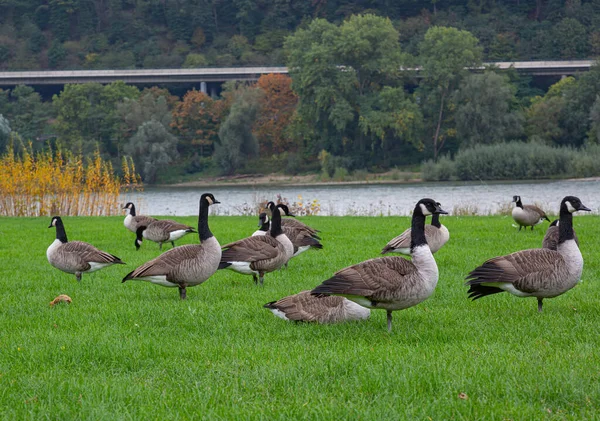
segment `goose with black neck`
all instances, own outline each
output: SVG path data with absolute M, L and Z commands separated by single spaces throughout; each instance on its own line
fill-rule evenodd
M 341 270 L 312 290 L 312 295 L 333 295 L 342 296 L 366 308 L 386 310 L 388 331 L 392 331 L 392 312 L 408 308 L 418 304 L 430 297 L 433 293 L 437 284 L 439 275 L 438 268 L 427 242 L 425 234 L 425 216 L 436 214 L 448 214 L 441 207 L 439 203 L 431 199 L 426 198 L 420 200 L 415 206 L 412 218 L 411 228 L 412 232 L 410 245 L 412 261 L 399 256 L 390 256 L 371 259 L 348 267 Z
M 575 286 L 581 278 L 584 261 L 576 240 L 573 228 L 573 213 L 579 211 L 590 211 L 577 196 L 567 196 L 561 200 L 558 230 L 558 242 L 556 250 L 546 249 L 529 249 L 498 257 L 489 260 L 469 273 L 466 284 L 469 288 L 468 293 L 473 300 L 486 296 L 506 291 L 518 297 L 536 297 L 538 302 L 538 312 L 543 310 L 543 299 L 556 297 L 566 292 Z
M 208 223 L 209 206 L 219 203 L 211 193 L 206 193 L 201 196 L 199 203 L 198 229 L 200 244 L 191 244 L 179 246 L 171 249 L 154 259 L 147 262 L 125 276 L 122 281 L 135 280 L 147 281 L 159 285 L 167 287 L 178 287 L 181 299 L 187 299 L 187 287 L 192 287 L 201 284 L 212 276 L 218 268 L 221 255 L 221 246 L 210 230 Z

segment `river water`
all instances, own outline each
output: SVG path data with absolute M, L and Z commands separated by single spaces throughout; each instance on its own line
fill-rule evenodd
M 296 186 L 235 186 L 201 187 L 174 187 L 146 188 L 143 192 L 124 193 L 121 198 L 123 202 L 131 201 L 135 203 L 139 214 L 184 216 L 197 214 L 199 196 L 205 192 L 211 192 L 222 203 L 211 207 L 211 213 L 219 215 L 255 215 L 259 202 L 275 200 L 279 194 L 291 203 L 296 202 L 305 205 L 315 201 L 320 209 L 318 215 L 362 215 L 366 216 L 409 215 L 418 199 L 429 197 L 441 203 L 443 208 L 451 214 L 473 214 L 484 215 L 497 213 L 510 205 L 513 195 L 520 195 L 524 204 L 537 204 L 549 213 L 557 213 L 561 199 L 568 195 L 578 196 L 595 214 L 600 212 L 600 180 L 563 180 L 559 181 L 527 182 L 464 182 L 397 184 L 324 185 Z

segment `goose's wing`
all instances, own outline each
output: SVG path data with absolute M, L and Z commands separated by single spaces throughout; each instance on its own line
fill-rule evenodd
M 345 312 L 344 307 L 344 298 L 337 296 L 312 296 L 310 291 L 303 291 L 297 294 L 285 297 L 279 300 L 265 304 L 265 308 L 282 312 L 288 320 L 299 321 L 329 323 L 343 320 Z
M 482 294 L 477 287 L 496 288 L 501 284 L 512 284 L 517 290 L 527 293 L 535 292 L 543 286 L 547 281 L 558 273 L 561 265 L 564 261 L 562 257 L 557 251 L 546 249 L 527 249 L 504 256 L 497 257 L 489 260 L 469 273 L 466 284 L 471 287 L 469 291 L 470 297 L 476 299 L 489 294 Z
M 136 226 L 147 226 L 156 221 L 158 221 L 154 218 L 149 216 L 143 215 L 137 215 L 133 217 L 134 223 L 135 221 Z
M 553 250 L 557 250 L 558 240 L 559 234 L 559 230 L 558 226 L 550 226 L 547 230 L 542 243 L 542 248 L 547 249 Z
M 311 291 L 313 295 L 320 294 L 365 297 L 384 302 L 390 300 L 402 290 L 412 287 L 416 279 L 407 275 L 417 274 L 417 270 L 413 263 L 401 257 L 382 257 L 366 261 L 343 269 L 337 272 L 330 278 Z
M 321 243 L 315 238 L 310 235 L 304 230 L 288 226 L 286 226 L 281 228 L 285 234 L 290 240 L 293 244 L 295 249 L 299 247 L 306 246 L 311 246 L 317 248 L 322 248 Z
M 538 207 L 534 205 L 524 205 L 523 208 L 526 209 L 533 211 L 539 214 L 541 219 L 542 218 L 549 220 L 546 214 L 543 210 Z
M 159 227 L 167 232 L 172 232 L 182 230 L 187 231 L 189 230 L 194 231 L 193 227 L 183 224 L 177 222 L 172 220 L 161 220 L 154 222 L 153 225 Z
M 195 260 L 203 260 L 203 256 L 206 250 L 202 245 L 196 244 L 190 244 L 176 247 L 167 251 L 159 256 L 143 264 L 128 274 L 123 280 L 153 276 L 167 276 L 167 280 L 169 280 L 168 276 L 173 270 L 181 265 L 186 265 L 186 261 Z
M 387 243 L 387 245 L 382 249 L 381 254 L 385 254 L 390 252 L 396 249 L 403 248 L 410 248 L 411 242 L 411 228 L 407 229 L 399 235 L 395 237 Z
M 221 262 L 230 262 L 234 261 L 243 262 L 253 262 L 277 257 L 280 251 L 280 243 L 274 238 L 264 235 L 266 236 L 260 236 L 248 237 L 238 241 L 223 246 Z
M 320 231 L 313 228 L 309 226 L 298 220 L 286 218 L 281 220 L 281 223 L 282 227 L 293 227 L 295 228 L 304 230 L 309 233 L 309 235 L 313 236 L 315 238 L 320 239 L 320 237 L 316 234 Z
M 119 258 L 104 251 L 100 250 L 88 243 L 77 241 L 71 241 L 73 242 L 68 242 L 62 245 L 61 250 L 62 252 L 71 254 L 79 257 L 82 262 L 109 263 L 114 263 L 118 264 L 123 263 Z

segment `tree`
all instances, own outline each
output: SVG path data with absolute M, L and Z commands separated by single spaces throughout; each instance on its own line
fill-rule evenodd
M 150 183 L 155 182 L 159 171 L 167 167 L 172 161 L 178 157 L 177 148 L 177 138 L 170 133 L 161 123 L 155 120 L 151 120 L 143 123 L 138 129 L 136 133 L 128 142 L 124 148 L 125 153 L 131 156 L 134 160 L 137 169 L 141 171 L 141 175 L 145 182 Z
M 182 155 L 197 154 L 200 156 L 207 156 L 212 154 L 214 148 L 214 144 L 218 141 L 218 133 L 223 111 L 223 101 L 216 101 L 206 94 L 196 90 L 186 92 L 181 102 L 177 103 L 173 110 L 173 120 L 171 124 L 175 134 L 180 137 L 179 150 Z
M 231 108 L 227 117 L 219 129 L 219 135 L 220 143 L 216 145 L 215 155 L 215 159 L 226 174 L 232 174 L 241 167 L 244 160 L 258 155 L 259 149 L 257 140 L 252 132 L 252 128 L 255 122 L 260 105 L 261 91 L 255 88 L 251 88 L 243 86 L 238 86 L 234 88 L 229 88 L 234 99 Z
M 278 154 L 285 151 L 292 152 L 298 149 L 291 137 L 286 134 L 287 129 L 291 122 L 296 106 L 298 99 L 291 87 L 291 79 L 289 76 L 277 74 L 262 75 L 257 82 L 257 87 L 264 92 L 261 102 L 261 107 L 254 131 L 259 142 L 261 155 L 268 156 L 274 153 Z
M 9 122 L 1 113 L 0 116 L 0 154 L 4 154 L 8 141 L 8 140 L 10 136 L 11 130 Z
M 568 77 L 563 79 L 551 86 L 546 94 L 542 97 L 537 97 L 533 98 L 530 106 L 526 112 L 526 133 L 529 139 L 539 141 L 551 145 L 563 145 L 568 144 L 569 140 L 564 122 L 567 109 L 567 100 L 566 95 L 575 88 L 577 81 L 572 77 Z
M 104 86 L 96 83 L 73 85 L 65 85 L 64 90 L 58 95 L 53 95 L 53 106 L 57 114 L 57 118 L 54 128 L 65 145 L 72 150 L 86 154 L 94 152 L 99 143 L 102 152 L 108 153 L 112 156 L 118 156 L 120 140 L 118 132 L 120 120 L 116 105 L 126 98 L 135 98 L 139 97 L 139 91 L 136 87 L 127 85 L 123 82 L 115 82 Z
M 166 97 L 162 96 L 155 97 L 151 92 L 147 92 L 137 99 L 124 98 L 122 102 L 117 104 L 117 111 L 123 122 L 123 129 L 127 138 L 131 137 L 143 123 L 153 120 L 158 122 L 166 128 L 170 127 L 172 116 L 168 106 Z
M 457 134 L 461 147 L 470 147 L 476 144 L 485 144 L 496 143 L 520 137 L 522 132 L 523 115 L 517 110 L 512 109 L 516 101 L 515 94 L 516 88 L 510 84 L 506 76 L 492 72 L 487 72 L 483 74 L 473 74 L 464 79 L 454 97 L 456 108 L 455 118 Z
M 285 45 L 293 88 L 299 98 L 298 112 L 300 117 L 313 127 L 312 149 L 316 155 L 322 148 L 334 155 L 351 155 L 358 166 L 369 166 L 370 158 L 381 152 L 381 137 L 392 136 L 397 141 L 413 142 L 418 143 L 419 139 L 411 136 L 414 131 L 404 124 L 393 124 L 399 114 L 414 111 L 409 97 L 404 97 L 403 84 L 400 71 L 403 61 L 398 40 L 399 35 L 389 19 L 367 14 L 367 15 L 352 16 L 338 27 L 321 19 L 316 19 L 305 29 L 299 29 L 294 35 L 287 38 Z M 395 88 L 394 93 L 404 99 L 395 103 L 400 109 L 382 107 L 381 95 L 390 93 L 386 88 Z M 380 127 L 375 131 L 375 119 Z M 404 123 L 412 122 L 405 118 Z
M 14 88 L 10 93 L 10 112 L 5 115 L 10 120 L 12 131 L 17 132 L 21 137 L 27 141 L 31 141 L 35 150 L 40 150 L 44 145 L 44 134 L 48 128 L 48 121 L 51 117 L 51 110 L 49 104 L 42 101 L 41 97 L 32 87 L 21 85 Z
M 421 79 L 418 95 L 422 98 L 424 111 L 428 119 L 434 122 L 430 130 L 432 141 L 433 156 L 436 161 L 446 139 L 442 130 L 446 112 L 448 112 L 448 99 L 463 78 L 468 74 L 469 68 L 481 66 L 482 49 L 477 45 L 478 41 L 470 32 L 448 27 L 431 27 L 427 32 L 423 41 L 419 46 L 419 55 L 418 60 L 421 67 Z

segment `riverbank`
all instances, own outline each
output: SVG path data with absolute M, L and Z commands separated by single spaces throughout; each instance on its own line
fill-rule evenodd
M 201 179 L 178 182 L 166 184 L 158 184 L 151 187 L 211 187 L 234 186 L 238 187 L 249 186 L 284 186 L 288 187 L 307 186 L 331 186 L 377 184 L 401 184 L 422 182 L 421 172 L 402 172 L 395 170 L 383 173 L 373 174 L 367 174 L 363 177 L 354 180 L 352 176 L 339 180 L 332 179 L 328 180 L 321 179 L 319 174 L 299 175 L 293 176 L 281 174 L 246 174 L 230 176 L 210 177 L 204 177 Z

